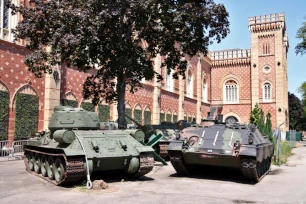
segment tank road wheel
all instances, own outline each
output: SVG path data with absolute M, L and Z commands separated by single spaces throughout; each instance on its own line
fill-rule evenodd
M 42 155 L 41 158 L 41 174 L 45 177 L 47 177 L 47 165 L 46 167 L 47 163 L 47 156 L 46 155 Z
M 41 156 L 37 153 L 35 153 L 34 160 L 34 169 L 35 173 L 40 174 L 41 170 Z
M 57 157 L 54 164 L 54 176 L 57 183 L 59 183 L 64 179 L 66 174 L 65 165 L 64 160 L 59 157 Z
M 50 180 L 53 180 L 54 178 L 54 160 L 52 156 L 49 156 L 47 161 L 46 164 L 47 175 Z
M 33 171 L 34 169 L 34 155 L 31 151 L 28 155 L 28 166 L 30 171 Z

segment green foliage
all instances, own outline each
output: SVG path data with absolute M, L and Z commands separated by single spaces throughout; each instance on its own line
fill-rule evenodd
M 95 107 L 92 103 L 86 102 L 82 102 L 81 106 L 84 110 L 92 112 L 95 112 Z
M 250 124 L 254 124 L 257 125 L 258 123 L 258 122 L 260 115 L 260 110 L 257 103 L 256 104 L 253 110 L 251 112 L 250 117 L 249 121 L 250 119 Z
M 125 114 L 131 117 L 132 117 L 132 110 L 130 108 L 126 108 L 125 110 Z M 131 124 L 133 122 L 128 118 L 126 116 L 126 120 L 127 124 Z
M 280 160 L 278 162 L 274 161 L 273 160 L 273 164 L 277 165 L 286 164 L 289 157 L 293 155 L 291 151 L 292 151 L 292 149 L 290 145 L 290 142 L 281 142 L 280 145 Z
M 142 110 L 139 110 L 135 109 L 134 112 L 134 117 L 135 121 L 141 124 L 142 124 Z
M 15 140 L 18 140 L 27 139 L 32 136 L 36 131 L 37 133 L 38 125 L 38 97 L 39 96 L 26 94 L 18 93 L 16 96 L 16 105 L 15 126 L 15 137 L 14 135 Z
M 166 114 L 166 120 L 167 122 L 171 122 L 171 114 Z
M 295 48 L 295 50 L 296 54 L 300 54 L 302 55 L 306 53 L 306 22 L 303 22 L 301 28 L 298 29 L 297 33 L 296 38 L 298 38 L 302 41 L 300 42 L 299 42 Z M 306 17 L 303 18 L 306 20 Z
M 62 105 L 64 106 L 68 106 L 76 108 L 78 107 L 78 105 L 77 101 L 74 100 L 62 99 Z
M 0 140 L 7 140 L 8 138 L 8 130 L 9 108 L 9 93 L 6 91 L 0 91 Z
M 150 124 L 151 124 L 151 112 L 149 111 L 145 111 L 144 114 L 144 119 L 145 125 Z
M 294 129 L 300 131 L 305 129 L 306 124 L 303 123 L 303 114 L 304 110 L 301 102 L 299 98 L 289 92 L 288 93 L 289 112 L 289 127 L 290 129 Z
M 213 0 L 179 1 L 165 0 L 161 1 L 151 0 L 142 1 L 126 0 L 85 0 L 63 0 L 35 1 L 35 7 L 30 7 L 23 4 L 17 5 L 12 4 L 12 0 L 8 0 L 8 4 L 13 14 L 21 14 L 21 20 L 13 31 L 15 38 L 25 40 L 27 48 L 32 51 L 25 57 L 25 63 L 36 76 L 41 77 L 43 73 L 51 73 L 54 65 L 65 63 L 69 66 L 74 66 L 80 71 L 86 72 L 94 66 L 100 68 L 95 75 L 87 78 L 83 86 L 83 98 L 94 97 L 93 102 L 96 106 L 102 98 L 109 102 L 118 101 L 119 124 L 124 125 L 124 116 L 125 90 L 129 90 L 132 94 L 140 88 L 142 79 L 151 80 L 155 76 L 161 81 L 162 76 L 154 71 L 154 58 L 159 54 L 166 57 L 160 66 L 167 67 L 168 74 L 174 69 L 173 77 L 177 79 L 179 74 L 185 76 L 185 71 L 187 67 L 187 62 L 183 57 L 188 54 L 191 58 L 199 53 L 207 54 L 208 47 L 215 39 L 218 43 L 229 34 L 229 15 L 223 4 L 216 4 Z M 52 49 L 45 49 L 48 45 Z
M 266 123 L 264 127 L 264 131 L 265 135 L 267 135 L 269 139 L 269 140 L 273 142 L 273 140 L 275 140 L 274 136 L 273 138 L 272 126 L 271 115 L 269 111 L 266 116 Z
M 110 118 L 110 106 L 108 105 L 98 105 L 99 112 L 98 116 L 100 121 L 105 122 L 107 122 Z
M 174 123 L 178 121 L 178 119 L 177 115 L 173 115 L 173 121 Z
M 165 114 L 164 113 L 160 113 L 160 122 L 164 122 L 165 120 Z
M 266 135 L 265 132 L 266 134 L 265 129 L 265 118 L 264 113 L 262 109 L 259 109 L 259 113 L 257 121 L 257 127 L 262 134 L 265 135 Z

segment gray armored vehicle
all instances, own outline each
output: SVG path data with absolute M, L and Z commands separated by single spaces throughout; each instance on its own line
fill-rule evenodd
M 87 176 L 87 187 L 91 188 L 92 184 L 90 180 L 90 175 L 95 171 L 118 170 L 123 170 L 128 174 L 134 177 L 139 177 L 144 175 L 152 170 L 154 163 L 154 159 L 152 153 L 154 153 L 154 148 L 140 144 L 144 139 L 145 134 L 140 130 L 119 130 L 115 123 L 100 123 L 95 113 L 86 111 L 81 108 L 75 108 L 59 106 L 54 109 L 49 125 L 49 133 L 43 132 L 30 139 L 27 145 L 25 145 L 25 163 L 27 171 L 47 180 L 56 185 L 66 184 L 83 179 Z
M 190 170 L 192 166 L 199 165 L 226 167 L 235 168 L 241 170 L 246 179 L 255 182 L 259 181 L 269 172 L 274 149 L 273 144 L 256 129 L 254 125 L 249 126 L 237 124 L 230 125 L 226 124 L 216 124 L 211 121 L 206 121 L 201 124 L 202 127 L 191 127 L 183 129 L 176 140 L 172 140 L 169 145 L 168 152 L 172 164 L 174 168 L 179 175 L 190 175 Z

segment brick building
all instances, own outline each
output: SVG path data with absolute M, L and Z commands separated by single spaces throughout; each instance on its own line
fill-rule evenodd
M 199 55 L 192 58 L 186 57 L 188 61 L 188 66 L 185 79 L 173 80 L 171 74 L 167 75 L 165 68 L 160 66 L 163 59 L 162 55 L 156 57 L 154 66 L 155 70 L 163 75 L 163 81 L 159 82 L 155 79 L 151 81 L 143 81 L 143 88 L 134 94 L 126 93 L 126 105 L 127 113 L 143 124 L 153 123 L 157 124 L 163 121 L 176 121 L 181 119 L 194 120 L 198 123 L 203 119 L 218 114 L 223 115 L 222 120 L 229 122 L 237 121 L 241 123 L 247 123 L 249 119 L 249 114 L 257 102 L 265 113 L 271 112 L 273 128 L 284 121 L 283 129 L 288 129 L 288 117 L 287 52 L 289 47 L 284 14 L 274 14 L 249 18 L 249 27 L 251 39 L 251 48 L 247 50 L 235 49 L 216 51 L 212 51 L 206 56 Z M 117 119 L 117 108 L 115 104 L 108 105 L 104 103 L 94 108 L 90 102 L 82 99 L 82 83 L 88 74 L 81 73 L 74 69 L 63 66 L 55 67 L 56 72 L 51 75 L 45 75 L 39 79 L 29 72 L 23 62 L 24 58 L 28 51 L 22 44 L 14 44 L 12 35 L 9 30 L 17 24 L 17 17 L 12 18 L 2 5 L 4 1 L 0 1 L 0 49 L 0 140 L 7 139 L 21 139 L 26 137 L 34 131 L 47 129 L 49 119 L 52 113 L 54 106 L 63 104 L 95 111 L 101 120 Z

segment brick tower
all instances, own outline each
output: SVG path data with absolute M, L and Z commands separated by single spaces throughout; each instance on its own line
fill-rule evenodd
M 286 32 L 285 18 L 284 13 L 276 13 L 278 14 L 273 14 L 253 17 L 249 18 L 249 28 L 251 35 L 251 81 L 252 109 L 257 102 L 265 113 L 271 112 L 273 124 L 279 125 L 284 122 L 286 122 L 280 128 L 287 131 L 289 127 L 288 112 L 288 89 L 287 66 L 287 54 L 289 46 L 288 38 Z

